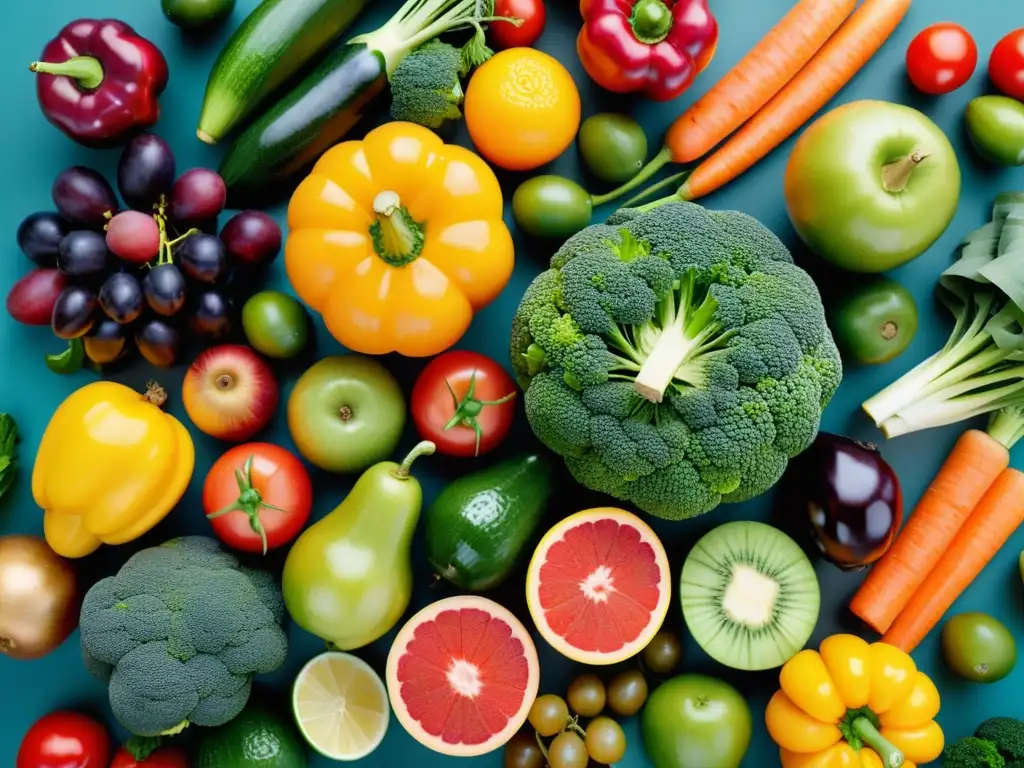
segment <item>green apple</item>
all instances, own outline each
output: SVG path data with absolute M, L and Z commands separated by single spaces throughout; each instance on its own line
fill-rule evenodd
M 971 143 L 983 158 L 999 165 L 1012 166 L 1024 165 L 1024 104 L 1008 97 L 995 95 L 976 97 L 969 103 L 965 113 L 966 126 Z
M 962 178 L 955 153 L 946 135 L 926 115 L 909 107 L 881 101 L 859 101 L 836 108 L 813 123 L 798 140 L 789 159 L 785 177 L 785 196 L 789 215 L 798 234 L 815 253 L 838 266 L 854 272 L 871 273 L 887 271 L 920 256 L 939 238 L 955 215 Z

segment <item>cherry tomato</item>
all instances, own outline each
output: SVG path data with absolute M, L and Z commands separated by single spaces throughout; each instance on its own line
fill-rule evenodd
M 935 95 L 952 92 L 966 83 L 974 72 L 978 59 L 977 47 L 972 37 L 963 27 L 952 23 L 938 23 L 925 28 L 913 40 L 907 50 L 906 62 L 909 79 L 922 92 Z
M 16 764 L 17 768 L 108 768 L 111 753 L 108 732 L 104 726 L 88 716 L 73 711 L 56 711 L 41 717 L 27 732 L 20 746 Z
M 296 537 L 308 521 L 312 504 L 312 485 L 308 472 L 300 460 L 286 449 L 267 443 L 249 443 L 234 447 L 220 457 L 207 475 L 203 491 L 203 507 L 218 538 L 228 546 L 243 552 L 263 553 L 286 544 Z
M 183 750 L 175 747 L 163 747 L 156 750 L 143 760 L 137 760 L 125 747 L 121 747 L 115 756 L 109 768 L 190 768 L 190 764 L 187 756 Z
M 474 352 L 454 350 L 434 358 L 420 374 L 412 390 L 411 409 L 414 421 L 422 438 L 435 442 L 438 452 L 449 456 L 470 457 L 485 454 L 499 445 L 507 435 L 514 416 L 516 387 L 508 373 L 494 360 Z
M 1019 29 L 1010 33 L 1000 40 L 994 48 L 990 57 L 988 70 L 990 79 L 997 89 L 1006 95 L 1018 100 L 1024 100 L 1024 29 Z
M 488 36 L 494 48 L 503 49 L 518 47 L 530 47 L 541 37 L 546 21 L 546 8 L 543 0 L 495 0 L 494 15 L 522 19 L 523 23 L 519 26 L 506 22 L 494 22 L 489 25 Z

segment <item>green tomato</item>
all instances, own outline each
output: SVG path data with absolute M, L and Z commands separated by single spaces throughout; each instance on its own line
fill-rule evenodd
M 162 9 L 165 16 L 173 23 L 180 27 L 191 29 L 196 29 L 216 24 L 227 18 L 233 11 L 235 4 L 235 0 L 161 0 Z
M 1003 96 L 992 95 L 975 98 L 969 103 L 965 113 L 965 117 L 968 135 L 977 152 L 985 159 L 998 164 L 1008 166 L 1019 166 L 1024 164 L 1024 104 L 1014 99 Z
M 589 193 L 576 183 L 566 178 L 553 175 L 542 175 L 526 180 L 516 189 L 512 201 L 513 213 L 518 226 L 527 233 L 539 237 L 561 239 L 567 238 L 589 225 L 592 212 L 592 203 Z
M 252 295 L 242 308 L 242 323 L 245 334 L 251 346 L 268 357 L 282 359 L 294 357 L 304 349 L 308 340 L 308 317 L 303 307 L 294 297 L 275 291 L 265 291 Z
M 618 183 L 628 181 L 642 168 L 648 151 L 647 139 L 642 127 L 637 121 L 627 115 L 611 113 L 598 113 L 588 118 L 582 123 L 578 135 L 578 146 L 584 161 L 590 171 L 601 180 Z
M 726 682 L 704 675 L 686 674 L 675 677 L 659 686 L 649 697 L 641 716 L 642 735 L 647 755 L 656 768 L 738 768 L 749 746 L 752 733 L 752 721 L 749 707 L 740 693 Z
M 864 273 L 884 272 L 912 260 L 928 249 L 947 228 L 957 209 L 962 178 L 953 147 L 941 129 L 921 112 L 902 105 L 876 101 L 860 101 L 838 107 L 813 123 L 796 142 L 787 164 L 784 187 L 787 210 L 797 233 L 816 254 L 846 270 Z
M 1014 668 L 1017 657 L 1016 643 L 1010 631 L 994 617 L 981 613 L 964 613 L 950 618 L 941 629 L 941 646 L 946 665 L 952 672 L 969 681 L 985 683 L 995 682 L 1006 677 Z
M 898 283 L 885 277 L 876 277 L 865 281 L 837 302 L 829 312 L 829 324 L 845 360 L 859 364 L 876 364 L 889 361 L 903 352 L 913 339 L 918 327 L 918 313 L 914 298 Z

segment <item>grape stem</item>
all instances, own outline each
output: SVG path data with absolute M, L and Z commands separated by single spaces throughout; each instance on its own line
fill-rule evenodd
M 173 248 L 188 238 L 200 232 L 198 228 L 192 228 L 179 237 L 173 239 L 169 239 L 167 234 L 166 219 L 164 215 L 164 206 L 162 202 L 154 216 L 158 226 L 160 235 L 160 242 L 156 266 L 173 263 Z M 146 266 L 153 266 L 152 262 Z

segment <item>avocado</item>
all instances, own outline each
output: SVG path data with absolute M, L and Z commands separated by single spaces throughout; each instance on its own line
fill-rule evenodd
M 551 462 L 534 453 L 504 461 L 458 478 L 445 488 L 426 513 L 425 538 L 428 559 L 439 576 L 465 590 L 482 591 L 498 586 L 511 572 L 542 519 L 551 490 Z

